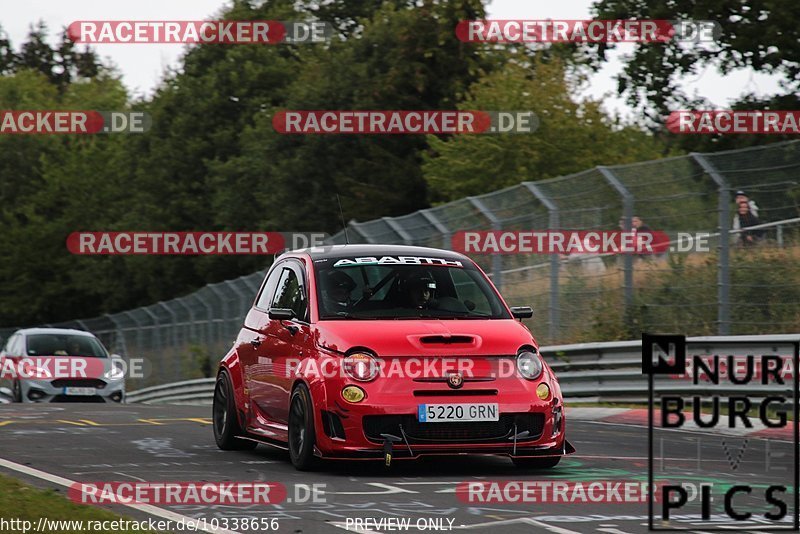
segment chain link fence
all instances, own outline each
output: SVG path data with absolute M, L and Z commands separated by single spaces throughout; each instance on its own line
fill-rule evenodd
M 450 249 L 454 232 L 469 230 L 617 230 L 637 215 L 651 228 L 675 237 L 679 232 L 708 234 L 709 252 L 673 251 L 658 256 L 608 255 L 477 255 L 473 257 L 490 276 L 511 305 L 533 305 L 536 314 L 528 323 L 542 345 L 637 338 L 642 331 L 683 333 L 689 335 L 779 333 L 800 332 L 800 235 L 800 140 L 739 150 L 682 156 L 626 165 L 599 167 L 564 177 L 531 182 L 403 215 L 347 224 L 350 243 L 408 244 Z M 153 374 L 138 386 L 211 376 L 221 355 L 229 348 L 266 272 L 260 272 L 205 287 L 190 295 L 120 313 L 52 325 L 93 331 L 114 351 L 126 357 L 141 357 L 152 363 Z M 756 247 L 741 247 L 739 233 L 730 233 L 736 210 L 733 194 L 741 188 L 757 203 L 764 237 Z M 344 231 L 329 238 L 330 243 L 345 243 Z M 14 329 L 4 329 L 0 334 L 4 338 Z

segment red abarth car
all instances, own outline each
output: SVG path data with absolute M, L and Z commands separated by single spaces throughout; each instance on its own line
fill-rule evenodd
M 550 468 L 575 449 L 565 440 L 565 411 L 557 377 L 540 356 L 532 333 L 518 320 L 533 315 L 530 307 L 509 308 L 481 269 L 465 255 L 424 247 L 369 245 L 338 245 L 288 252 L 278 257 L 265 279 L 233 347 L 221 361 L 213 400 L 213 429 L 217 445 L 224 450 L 252 449 L 260 442 L 288 449 L 292 463 L 300 470 L 310 469 L 318 459 L 382 459 L 385 463 L 427 455 L 485 454 L 508 455 L 519 467 Z

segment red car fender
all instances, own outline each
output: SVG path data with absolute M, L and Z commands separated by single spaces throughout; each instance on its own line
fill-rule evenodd
M 245 390 L 244 378 L 242 374 L 243 370 L 237 353 L 234 348 L 231 348 L 228 353 L 224 356 L 219 365 L 218 374 L 224 369 L 230 378 L 233 389 L 235 405 L 238 409 L 237 411 L 242 427 L 246 425 L 245 416 L 243 407 L 247 406 L 248 396 Z
M 307 378 L 297 378 L 292 385 L 292 391 L 301 383 L 305 384 L 309 391 L 311 396 L 312 411 L 314 419 L 315 432 L 319 435 L 322 431 L 322 415 L 321 411 L 318 407 L 327 405 L 327 397 L 328 393 L 324 380 L 318 379 L 309 381 Z M 288 412 L 289 406 L 286 407 Z M 292 399 L 290 394 L 289 399 Z

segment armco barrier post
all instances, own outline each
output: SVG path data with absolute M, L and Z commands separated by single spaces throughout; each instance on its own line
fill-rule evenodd
M 227 317 L 231 322 L 231 327 L 230 331 L 233 332 L 237 330 L 244 315 L 248 312 L 244 311 L 249 307 L 247 299 L 248 299 L 247 295 L 241 291 L 237 284 L 238 280 L 227 280 L 222 282 L 225 286 L 230 288 L 236 296 L 237 307 L 236 307 L 235 316 Z
M 148 307 L 142 307 L 141 310 L 149 316 L 152 322 L 152 338 L 151 348 L 155 351 L 163 349 L 161 342 L 162 337 L 162 333 L 160 328 L 161 324 L 158 318 L 152 310 Z M 161 376 L 165 376 L 164 366 L 166 365 L 163 357 L 158 357 L 157 359 L 159 363 L 159 372 Z
M 144 330 L 143 326 L 132 312 L 133 311 L 124 311 L 119 313 L 119 315 L 123 315 L 128 318 L 133 325 L 136 333 L 136 340 L 135 344 L 137 348 L 138 353 L 142 353 L 144 345 Z M 129 356 L 131 353 L 127 348 L 127 339 L 126 342 L 126 351 L 125 356 Z
M 560 326 L 560 284 L 559 280 L 560 270 L 560 259 L 558 254 L 550 254 L 550 284 L 549 307 L 549 320 L 548 335 L 551 343 L 557 339 Z M 548 225 L 550 230 L 557 230 L 560 226 L 559 208 L 538 186 L 531 182 L 523 182 L 522 185 L 529 190 L 548 211 Z
M 502 231 L 502 224 L 500 220 L 485 204 L 479 197 L 467 197 L 470 203 L 476 208 L 488 219 L 491 224 L 493 231 Z M 492 257 L 492 281 L 499 291 L 502 291 L 502 257 L 498 254 L 494 254 Z
M 632 232 L 632 220 L 634 213 L 634 205 L 635 199 L 633 195 L 622 183 L 613 172 L 612 170 L 604 166 L 598 166 L 597 169 L 610 185 L 619 193 L 623 200 L 623 208 L 624 228 L 625 232 Z M 623 316 L 625 319 L 626 326 L 631 327 L 630 315 L 632 311 L 633 299 L 633 271 L 634 259 L 633 254 L 628 253 L 623 255 L 624 285 L 624 305 Z
M 212 304 L 205 298 L 205 295 L 200 295 L 202 290 L 194 294 L 197 299 L 206 309 L 206 316 L 207 320 L 206 329 L 206 341 L 209 346 L 215 342 L 214 330 L 214 312 Z M 210 289 L 208 291 L 213 294 Z
M 718 223 L 720 238 L 719 244 L 718 285 L 718 335 L 730 335 L 730 271 L 729 266 L 730 230 L 730 190 L 725 178 L 702 153 L 691 153 L 691 155 L 712 179 L 718 187 L 718 207 L 719 219 Z
M 207 286 L 213 295 L 219 300 L 220 306 L 220 317 L 217 340 L 224 340 L 227 336 L 226 322 L 229 315 L 229 301 L 224 298 L 225 294 L 220 288 L 221 283 L 215 283 Z
M 127 358 L 127 347 L 123 330 L 120 324 L 112 314 L 103 314 L 107 319 L 113 323 L 114 327 L 114 345 L 110 348 L 112 352 L 118 352 Z
M 413 245 L 414 241 L 413 237 L 408 233 L 400 223 L 393 218 L 387 217 L 383 217 L 382 219 L 394 232 L 398 234 L 403 241 L 403 244 L 409 245 Z
M 442 234 L 442 247 L 448 250 L 452 249 L 451 232 L 429 209 L 424 209 L 420 210 L 420 214 L 435 228 Z
M 181 372 L 180 359 L 178 350 L 179 346 L 179 342 L 177 328 L 177 316 L 173 309 L 164 302 L 160 301 L 156 304 L 160 306 L 170 315 L 171 323 L 172 345 L 173 349 L 172 353 L 175 360 L 175 377 L 181 377 Z M 162 354 L 162 358 L 166 352 L 166 351 Z M 166 346 L 169 343 L 165 343 Z

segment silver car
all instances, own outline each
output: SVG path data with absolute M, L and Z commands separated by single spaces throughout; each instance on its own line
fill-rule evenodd
M 119 356 L 110 354 L 98 339 L 92 333 L 71 329 L 47 328 L 20 329 L 10 336 L 6 344 L 0 353 L 0 368 L 7 370 L 1 376 L 7 377 L 3 382 L 10 382 L 12 400 L 18 402 L 123 402 L 125 398 L 125 388 L 124 363 Z M 11 366 L 6 360 L 18 363 L 27 358 L 37 359 L 46 357 L 89 360 L 94 372 L 85 376 L 71 375 L 67 377 L 37 376 L 33 378 L 21 378 L 17 375 L 9 376 L 8 370 Z

